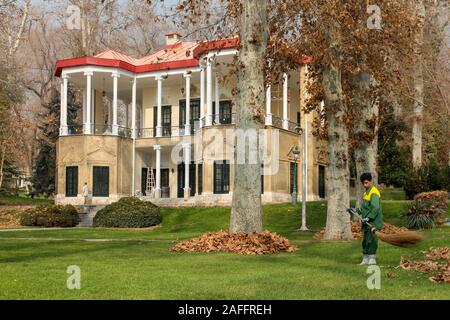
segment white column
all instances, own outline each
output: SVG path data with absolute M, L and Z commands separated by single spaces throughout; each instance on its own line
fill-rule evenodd
M 156 78 L 157 82 L 157 119 L 156 136 L 161 138 L 162 134 L 162 80 L 163 80 L 161 76 L 157 76 Z
M 289 130 L 288 129 L 288 104 L 288 77 L 287 73 L 284 73 L 283 76 L 283 129 Z
M 117 112 L 118 104 L 118 79 L 120 76 L 117 71 L 112 73 L 113 81 L 113 115 L 112 134 L 114 135 L 118 135 L 118 115 L 117 117 L 118 110 Z
M 186 116 L 185 123 L 185 135 L 190 135 L 191 133 L 190 120 L 190 86 L 191 74 L 186 73 L 184 76 L 186 80 L 185 91 L 186 95 L 185 108 L 185 118 Z
M 199 127 L 203 127 L 202 122 L 205 116 L 205 71 L 203 67 L 202 66 L 200 73 L 200 123 Z
M 131 113 L 131 137 L 133 141 L 132 152 L 132 188 L 131 193 L 133 197 L 135 194 L 135 175 L 136 159 L 135 161 L 136 155 L 136 140 L 135 142 L 136 136 L 136 83 L 137 81 L 135 77 L 132 82 L 132 92 Z
M 216 124 L 220 124 L 220 94 L 219 79 L 219 75 L 220 74 L 216 73 L 215 78 L 215 122 Z
M 60 127 L 60 135 L 67 135 L 68 133 L 67 120 L 67 109 L 68 101 L 67 103 L 68 85 L 68 80 L 69 76 L 67 75 L 63 75 L 62 93 L 61 100 L 61 104 L 60 117 L 61 115 L 60 122 L 61 120 Z
M 208 126 L 212 125 L 212 65 L 209 57 L 207 61 L 206 80 L 206 102 L 207 106 L 206 117 L 206 126 Z
M 132 139 L 136 139 L 137 135 L 136 125 L 136 91 L 137 81 L 135 77 L 132 81 L 132 93 L 131 112 L 131 131 Z
M 190 194 L 189 175 L 190 155 L 190 151 L 191 151 L 189 142 L 183 145 L 184 158 L 185 170 L 185 178 L 184 197 L 185 199 L 189 198 Z
M 89 71 L 88 71 L 83 74 L 86 76 L 86 120 L 84 128 L 84 134 L 92 134 L 92 125 L 91 121 L 92 111 L 91 109 L 92 105 L 92 84 L 91 86 L 93 72 Z
M 156 150 L 156 165 L 155 192 L 155 198 L 160 198 L 161 196 L 161 146 L 159 145 L 154 145 L 154 150 Z
M 272 125 L 272 121 L 271 104 L 271 98 L 272 100 L 271 93 L 271 85 L 268 85 L 266 91 L 266 115 L 265 124 L 268 125 Z
M 64 86 L 63 82 L 61 82 L 60 87 L 60 130 L 59 134 L 62 135 L 63 135 L 63 118 L 64 100 Z
M 82 89 L 82 100 L 83 98 L 82 105 L 82 109 L 83 113 L 82 118 L 83 128 L 85 127 L 86 119 L 86 88 Z

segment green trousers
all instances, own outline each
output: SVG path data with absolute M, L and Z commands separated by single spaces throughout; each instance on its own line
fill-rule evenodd
M 378 241 L 377 237 L 371 230 L 367 228 L 363 228 L 363 240 L 362 242 L 363 254 L 368 255 L 375 255 L 378 247 Z

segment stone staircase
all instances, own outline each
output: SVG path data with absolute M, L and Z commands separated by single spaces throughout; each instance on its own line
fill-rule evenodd
M 82 213 L 79 214 L 80 218 L 80 223 L 76 226 L 79 228 L 92 228 L 93 224 L 93 219 L 97 212 L 105 206 L 101 206 L 89 205 L 87 206 L 78 206 L 78 208 Z

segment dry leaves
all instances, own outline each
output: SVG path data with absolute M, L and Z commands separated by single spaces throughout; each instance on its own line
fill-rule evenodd
M 434 273 L 434 275 L 428 278 L 430 281 L 436 283 L 446 283 L 450 284 L 450 247 L 441 247 L 439 248 L 431 248 L 427 251 L 421 251 L 425 256 L 425 260 L 415 261 L 410 261 L 402 257 L 401 257 L 399 266 L 395 268 L 401 268 L 407 270 L 412 270 L 417 271 L 423 273 Z
M 252 255 L 271 254 L 279 252 L 293 252 L 299 249 L 298 247 L 290 244 L 286 238 L 282 237 L 274 232 L 264 231 L 257 233 L 231 233 L 223 231 L 207 233 L 204 234 L 199 237 L 180 242 L 169 250 L 172 252 L 226 252 L 237 253 L 247 255 Z
M 0 210 L 0 228 L 8 228 L 19 227 L 20 225 L 19 220 L 17 214 L 11 213 L 10 211 L 6 210 Z
M 408 229 L 404 227 L 398 227 L 394 225 L 387 223 L 383 223 L 383 227 L 381 231 L 382 232 L 386 234 L 392 234 L 399 233 L 404 231 L 408 231 Z M 363 233 L 361 229 L 361 225 L 359 221 L 352 221 L 351 224 L 351 228 L 353 236 L 356 239 L 362 239 L 363 237 Z M 323 229 L 315 233 L 313 237 L 318 240 L 324 239 L 323 238 L 323 236 L 325 232 L 325 229 Z

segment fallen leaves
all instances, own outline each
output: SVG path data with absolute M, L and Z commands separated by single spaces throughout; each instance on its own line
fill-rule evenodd
M 394 234 L 406 231 L 408 231 L 408 229 L 404 227 L 398 227 L 394 225 L 387 223 L 383 223 L 383 227 L 381 231 L 385 234 Z M 362 239 L 363 237 L 363 233 L 361 229 L 361 225 L 359 221 L 352 221 L 351 224 L 351 230 L 354 238 L 357 239 Z M 324 239 L 323 238 L 323 236 L 325 232 L 325 228 L 315 233 L 313 237 L 318 240 Z
M 0 228 L 9 228 L 20 227 L 20 223 L 17 214 L 11 210 L 0 210 Z
M 437 283 L 446 283 L 450 284 L 450 247 L 441 247 L 439 248 L 431 248 L 426 251 L 421 251 L 425 255 L 425 259 L 418 261 L 411 261 L 406 259 L 402 256 L 400 259 L 400 264 L 395 268 L 401 268 L 405 270 L 412 270 L 423 273 L 435 273 L 428 279 L 432 282 Z
M 288 239 L 281 236 L 274 232 L 265 231 L 258 233 L 231 233 L 223 231 L 206 233 L 196 238 L 183 241 L 179 243 L 169 250 L 172 252 L 228 252 L 246 255 L 254 255 L 271 254 L 279 252 L 293 252 L 299 249 L 298 247 L 289 243 Z

